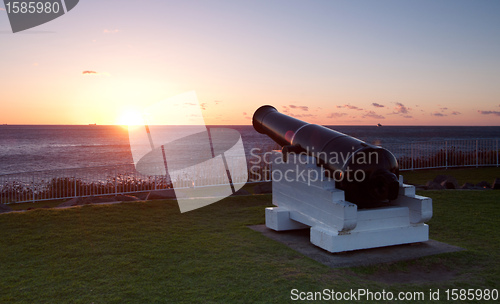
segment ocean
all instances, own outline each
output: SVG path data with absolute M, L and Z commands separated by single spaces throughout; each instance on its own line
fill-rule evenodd
M 13 173 L 60 169 L 91 167 L 125 164 L 133 163 L 127 129 L 120 126 L 111 126 L 89 125 L 82 126 L 20 125 L 1 125 L 0 130 L 0 175 Z M 455 139 L 469 139 L 500 138 L 500 127 L 427 126 L 328 126 L 333 129 L 373 144 L 384 146 L 388 148 L 406 143 L 415 142 L 441 141 Z M 230 128 L 240 132 L 246 154 L 250 155 L 252 148 L 257 148 L 265 152 L 277 147 L 275 143 L 265 135 L 257 133 L 252 126 L 207 126 L 211 128 L 216 127 Z

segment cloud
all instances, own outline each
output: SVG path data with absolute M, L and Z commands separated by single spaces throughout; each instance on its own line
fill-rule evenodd
M 345 104 L 347 105 L 344 105 L 344 107 L 352 110 L 356 110 L 360 111 L 363 110 L 363 109 L 356 106 L 349 105 Z
M 454 111 L 450 114 L 453 115 L 460 115 L 461 113 L 462 112 Z
M 105 76 L 107 77 L 112 76 L 108 73 L 104 72 L 99 72 L 91 70 L 86 70 L 82 72 L 83 75 L 92 76 L 102 76 L 100 77 Z
M 119 30 L 117 29 L 112 30 L 104 29 L 103 32 L 105 34 L 114 34 L 119 32 Z
M 413 116 L 409 115 L 405 115 L 402 117 L 407 118 L 413 118 Z
M 290 108 L 295 109 L 299 109 L 303 111 L 307 111 L 310 109 L 306 106 L 301 106 L 293 105 L 289 105 Z
M 373 106 L 379 108 L 385 107 L 385 106 L 378 103 L 372 103 Z
M 440 112 L 436 112 L 432 114 L 431 115 L 439 117 L 443 117 L 448 115 L 440 113 L 438 113 Z
M 194 103 L 186 102 L 185 104 L 188 105 L 195 106 L 198 104 Z
M 215 100 L 215 104 L 217 105 L 223 101 L 217 100 Z
M 291 114 L 291 116 L 298 118 L 304 118 L 315 117 L 318 115 L 310 114 Z
M 361 117 L 364 118 L 370 118 L 381 119 L 385 119 L 385 117 L 381 115 L 376 114 L 374 111 L 368 111 Z
M 247 116 L 247 112 L 243 112 L 243 115 L 246 116 Z
M 440 109 L 442 112 L 448 110 L 448 108 L 446 107 L 442 107 L 444 108 L 440 108 Z
M 484 111 L 478 110 L 479 113 L 483 115 L 487 115 L 492 114 L 498 116 L 500 116 L 500 111 Z
M 337 105 L 336 108 L 340 108 L 339 109 L 344 107 L 342 106 Z
M 206 110 L 207 103 L 201 103 L 200 106 L 202 110 Z
M 0 7 L 0 11 L 7 11 L 5 9 Z
M 396 107 L 394 107 L 394 109 L 395 111 L 389 114 L 408 114 L 411 109 L 403 105 L 402 103 L 396 102 Z
M 327 118 L 337 118 L 347 115 L 347 113 L 343 113 L 333 112 L 334 113 L 329 113 L 331 114 L 327 115 Z

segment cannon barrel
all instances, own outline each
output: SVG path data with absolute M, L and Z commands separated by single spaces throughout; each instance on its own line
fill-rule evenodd
M 316 158 L 317 164 L 323 167 L 327 175 L 334 178 L 337 188 L 344 190 L 347 201 L 357 204 L 359 208 L 367 208 L 377 206 L 381 203 L 397 199 L 399 190 L 399 184 L 398 180 L 399 170 L 397 161 L 393 154 L 384 148 L 370 144 L 355 138 L 322 126 L 305 122 L 278 112 L 273 106 L 265 105 L 256 110 L 253 117 L 253 126 L 257 132 L 267 135 L 277 143 L 283 147 L 283 153 L 285 157 L 290 153 L 305 153 Z

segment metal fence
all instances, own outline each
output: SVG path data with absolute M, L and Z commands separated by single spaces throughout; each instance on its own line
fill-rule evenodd
M 177 174 L 173 179 L 168 175 L 147 175 L 139 173 L 133 164 L 67 169 L 51 170 L 0 175 L 0 203 L 31 202 L 78 197 L 98 196 L 126 194 L 166 189 L 174 188 L 191 188 L 227 184 L 229 175 L 232 184 L 243 184 L 247 182 L 248 178 L 245 160 L 243 159 L 244 167 L 241 166 L 242 160 L 232 159 L 227 159 L 227 165 L 236 172 L 241 172 L 245 174 L 227 174 L 224 169 L 214 171 L 213 165 L 201 163 L 197 165 L 195 173 L 192 168 L 184 174 Z
M 40 171 L 4 175 L 0 176 L 0 188 L 1 186 L 0 199 L 1 203 L 38 201 L 56 199 L 113 194 L 121 194 L 151 190 L 169 188 L 171 184 L 164 178 L 156 177 L 142 176 L 136 172 L 133 165 L 119 165 L 117 166 L 110 166 Z
M 28 202 L 90 196 L 115 195 L 173 188 L 173 184 L 169 176 L 145 175 L 136 171 L 133 164 L 98 167 L 42 171 L 0 175 L 0 203 Z M 499 167 L 499 139 L 475 139 L 473 140 L 457 140 L 416 142 L 400 144 L 385 144 L 383 145 L 397 157 L 401 171 L 409 170 L 439 168 L 494 166 Z M 210 167 L 205 168 L 200 167 L 195 174 L 191 173 L 185 176 L 180 176 L 175 182 L 175 188 L 202 187 L 224 184 L 228 182 L 226 175 L 214 172 Z M 248 168 L 236 168 L 236 171 L 247 170 L 246 174 L 231 176 L 233 184 L 241 184 L 249 182 L 270 181 L 269 164 L 264 157 L 247 156 Z M 236 164 L 241 164 L 241 160 L 228 160 L 229 165 L 235 168 Z
M 399 166 L 402 171 L 409 170 L 439 168 L 462 167 L 499 166 L 499 138 L 494 139 L 463 139 L 439 141 L 415 142 L 399 144 L 387 144 L 383 146 L 393 153 L 398 160 Z

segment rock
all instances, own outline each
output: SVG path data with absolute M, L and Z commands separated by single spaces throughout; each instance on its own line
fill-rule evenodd
M 270 182 L 265 182 L 267 183 L 262 183 L 255 186 L 254 187 L 253 189 L 255 194 L 261 194 L 272 193 L 272 183 Z
M 415 189 L 418 190 L 428 190 L 428 186 L 424 185 L 415 185 Z
M 114 201 L 137 201 L 140 199 L 134 196 L 124 195 L 117 195 L 114 197 Z
M 10 212 L 14 210 L 9 206 L 4 204 L 0 204 L 0 213 Z
M 465 182 L 467 183 L 465 183 L 459 188 L 462 189 L 468 189 L 470 190 L 475 188 L 475 185 L 471 183 Z
M 176 195 L 175 194 L 174 189 L 168 189 L 164 190 L 161 190 L 151 191 L 146 198 L 146 200 L 163 199 L 176 199 Z
M 434 181 L 428 181 L 426 184 L 426 185 L 429 191 L 430 190 L 439 190 L 446 189 L 441 184 Z
M 458 181 L 452 176 L 447 176 L 445 180 L 440 183 L 445 189 L 457 189 L 459 188 Z
M 92 196 L 90 197 L 81 197 L 73 198 L 65 202 L 58 205 L 58 207 L 66 207 L 84 205 L 102 203 L 115 201 L 114 196 L 102 197 L 96 197 Z
M 66 207 L 75 206 L 79 205 L 83 203 L 83 199 L 81 197 L 77 197 L 69 200 L 58 205 L 58 207 Z
M 441 183 L 446 180 L 451 176 L 445 175 L 438 175 L 434 178 L 433 182 L 438 183 L 436 184 L 441 184 Z
M 500 190 L 500 178 L 496 178 L 493 183 L 492 188 L 492 189 L 496 190 Z
M 141 192 L 137 193 L 134 193 L 129 196 L 132 196 L 138 198 L 140 200 L 146 200 L 146 199 L 149 194 L 149 192 Z
M 239 190 L 235 193 L 232 195 L 251 195 L 251 193 L 246 190 L 242 189 Z
M 111 202 L 115 201 L 114 196 L 102 197 L 98 197 L 93 196 L 89 197 L 83 198 L 83 204 L 93 204 L 102 203 Z
M 477 182 L 476 186 L 484 189 L 491 188 L 493 187 L 489 184 L 489 183 L 485 181 L 482 181 L 478 183 Z
M 459 187 L 457 180 L 452 176 L 448 175 L 438 175 L 434 178 L 433 182 L 441 185 L 445 189 L 458 189 Z

